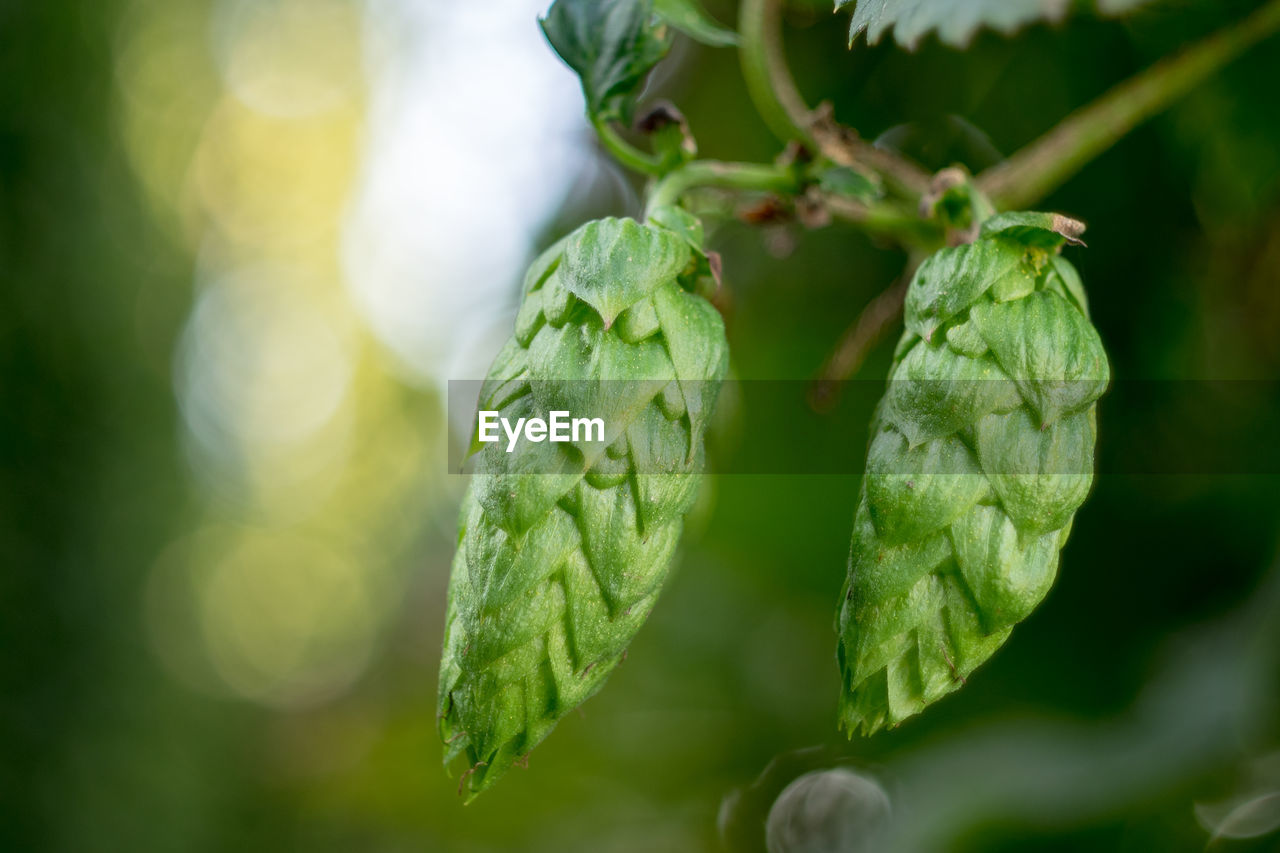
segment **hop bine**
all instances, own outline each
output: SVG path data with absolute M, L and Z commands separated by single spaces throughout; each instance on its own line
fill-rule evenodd
M 666 208 L 645 225 L 627 218 L 588 222 L 538 258 L 527 275 L 514 335 L 500 352 L 481 390 L 481 407 L 513 420 L 554 410 L 601 415 L 606 424 L 605 441 L 523 444 L 510 454 L 496 444 L 472 445 L 478 464 L 462 508 L 450 586 L 438 700 L 439 735 L 447 745 L 445 764 L 464 754 L 468 767 L 463 781 L 472 796 L 490 786 L 546 736 L 561 717 L 597 692 L 616 665 L 657 599 L 698 486 L 704 432 L 729 361 L 721 316 L 697 290 L 710 273 L 698 222 L 679 208 Z
M 1110 366 L 1091 320 L 1079 274 L 1058 253 L 1064 242 L 1079 242 L 1080 224 L 1051 214 L 1009 213 L 987 219 L 974 243 L 938 251 L 920 266 L 905 296 L 905 331 L 896 351 L 887 389 L 873 421 L 866 473 L 855 516 L 849 570 L 838 613 L 841 724 L 850 735 L 892 727 L 962 685 L 1048 593 L 1075 513 L 1092 487 L 1097 401 L 1108 385 Z

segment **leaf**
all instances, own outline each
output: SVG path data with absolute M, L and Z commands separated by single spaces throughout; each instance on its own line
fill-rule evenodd
M 972 358 L 979 358 L 989 351 L 989 347 L 982 338 L 975 325 L 970 319 L 962 323 L 952 325 L 947 328 L 945 335 L 947 343 L 950 348 L 963 355 Z
M 1024 298 L 998 304 L 984 300 L 973 307 L 970 317 L 1000 365 L 1018 386 L 1020 392 L 1040 417 L 1041 427 L 1053 424 L 1064 415 L 1079 411 L 1100 398 L 1109 383 L 1109 364 L 1098 333 L 1077 307 L 1054 291 L 1040 291 Z
M 877 178 L 864 172 L 843 166 L 834 166 L 825 169 L 818 175 L 818 186 L 825 193 L 865 202 L 874 200 L 882 196 L 882 188 Z
M 971 305 L 1001 278 L 1026 274 L 1023 268 L 1022 253 L 1013 245 L 1001 240 L 981 240 L 975 243 L 940 250 L 925 260 L 918 269 L 908 289 L 904 307 L 905 326 L 928 341 L 940 325 Z
M 1058 292 L 1078 307 L 1087 319 L 1090 316 L 1088 298 L 1078 272 L 1070 262 L 1060 256 L 1055 256 L 1051 262 L 1051 273 L 1046 282 L 1048 287 Z
M 963 48 L 980 28 L 989 27 L 1009 35 L 1021 27 L 1039 20 L 1059 21 L 1063 18 L 1071 4 L 1069 0 L 857 0 L 850 32 L 850 43 L 865 31 L 869 44 L 876 44 L 885 33 L 891 31 L 895 42 L 913 50 L 926 34 L 935 31 L 943 42 Z M 836 9 L 846 6 L 856 0 L 837 0 Z
M 870 605 L 907 594 L 920 579 L 947 561 L 951 555 L 946 535 L 941 533 L 896 546 L 890 546 L 879 537 L 869 511 L 867 502 L 860 499 L 854 522 L 854 547 L 851 554 L 852 574 L 851 599 L 856 608 L 866 604 Z M 897 631 L 891 630 L 885 633 L 891 636 Z
M 877 434 L 869 449 L 866 476 L 868 508 L 880 539 L 887 544 L 896 545 L 926 537 L 948 525 L 990 492 L 988 483 L 973 453 L 956 436 L 948 436 L 911 448 L 903 435 L 893 428 L 886 428 Z
M 569 411 L 576 417 L 603 418 L 605 425 L 604 445 L 611 444 L 653 396 L 675 377 L 673 366 L 661 342 L 655 337 L 630 346 L 619 336 L 605 330 L 593 316 L 592 321 L 581 327 L 568 323 L 562 329 L 547 328 L 534 339 L 529 349 L 531 389 L 536 405 L 533 415 L 546 418 L 551 411 Z M 604 451 L 600 442 L 586 441 L 562 446 L 575 446 L 589 462 Z
M 1060 214 L 1033 212 L 1007 212 L 993 216 L 982 224 L 981 237 L 999 235 L 1030 248 L 1056 250 L 1066 243 L 1083 247 L 1084 243 L 1080 238 L 1086 228 L 1083 223 Z
M 626 603 L 642 598 L 657 589 L 665 577 L 664 567 L 669 561 L 680 534 L 680 525 L 670 524 L 642 530 L 634 492 L 629 488 L 613 488 L 602 490 L 589 487 L 581 490 L 577 519 L 584 553 L 611 611 L 619 611 Z
M 1056 575 L 1059 547 L 1059 532 L 1053 531 L 1024 541 L 1006 514 L 995 506 L 977 505 L 951 525 L 950 535 L 960 572 L 974 599 L 980 620 L 987 631 L 993 632 L 1013 626 L 1027 617 L 1048 592 Z
M 647 407 L 628 429 L 627 438 L 630 451 L 629 463 L 632 474 L 641 526 L 645 532 L 675 522 L 692 508 L 700 480 L 696 473 L 701 467 L 701 456 L 690 461 L 688 457 L 689 430 L 684 420 L 668 421 L 657 406 Z
M 704 239 L 704 232 L 702 224 L 694 215 L 677 205 L 664 205 L 653 211 L 649 216 L 648 221 L 653 224 L 659 226 L 679 235 L 687 242 L 694 251 L 700 252 Z
M 631 219 L 607 218 L 591 222 L 574 232 L 566 242 L 563 259 L 556 273 L 567 290 L 596 310 L 608 329 L 621 312 L 647 295 L 662 283 L 676 278 L 691 261 L 691 252 L 688 242 L 678 234 L 663 228 L 647 227 Z
M 738 42 L 738 36 L 736 32 L 721 25 L 709 16 L 701 7 L 697 0 L 654 0 L 654 5 L 657 15 L 675 28 L 691 38 L 709 46 L 716 47 L 735 46 Z
M 959 354 L 946 345 L 920 342 L 906 356 L 892 375 L 886 394 L 885 417 L 903 432 L 912 447 L 931 439 L 949 435 L 990 412 L 1008 410 L 1020 404 L 1017 387 L 989 353 L 976 359 Z
M 1036 534 L 1057 530 L 1066 525 L 1086 497 L 1092 484 L 1095 434 L 1093 410 L 1066 417 L 1043 431 L 1024 407 L 1007 414 L 993 413 L 980 420 L 975 427 L 976 447 L 980 462 L 1007 513 L 1019 530 Z
M 729 357 L 722 318 L 713 306 L 704 299 L 686 292 L 671 281 L 655 291 L 653 301 L 689 419 L 691 431 L 689 453 L 691 459 L 696 448 L 700 446 L 710 413 L 714 410 L 721 380 L 727 371 Z
M 523 281 L 522 292 L 526 294 L 540 287 L 559 264 L 563 251 L 563 245 L 568 237 L 562 237 L 538 255 L 531 264 Z
M 501 443 L 485 443 L 477 456 L 477 474 L 472 478 L 476 499 L 493 525 L 515 536 L 519 536 L 541 521 L 551 512 L 559 498 L 583 476 L 582 460 L 562 443 L 526 443 L 521 453 L 506 453 Z M 502 414 L 512 420 L 542 414 L 527 395 L 506 406 Z
M 563 61 L 579 75 L 590 115 L 629 122 L 636 98 L 648 73 L 666 55 L 671 43 L 670 35 L 663 26 L 655 26 L 652 0 L 556 0 L 540 24 L 550 44 Z
M 850 30 L 850 44 L 864 31 L 869 44 L 876 44 L 886 32 L 891 32 L 896 43 L 913 50 L 924 36 L 935 31 L 942 42 L 961 48 L 966 47 L 976 32 L 985 27 L 1010 35 L 1022 27 L 1040 21 L 1059 22 L 1074 7 L 1095 7 L 1100 14 L 1114 17 L 1130 13 L 1147 4 L 1151 0 L 1098 0 L 1094 3 L 1074 3 L 1070 0 L 836 0 L 836 10 L 857 3 Z
M 624 341 L 630 344 L 637 343 L 657 333 L 661 329 L 652 298 L 644 298 L 637 302 L 620 314 L 616 323 L 613 328 Z

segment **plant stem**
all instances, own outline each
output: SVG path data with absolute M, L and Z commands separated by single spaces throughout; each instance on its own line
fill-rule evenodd
M 773 193 L 793 197 L 803 192 L 805 181 L 793 166 L 699 160 L 677 168 L 658 180 L 651 189 L 645 212 L 646 219 L 659 208 L 677 203 L 683 194 L 692 189 L 704 187 L 754 192 Z M 865 203 L 838 197 L 826 197 L 822 202 L 832 216 L 855 225 L 866 233 L 890 239 L 904 246 L 934 250 L 941 244 L 942 234 L 936 223 L 920 219 L 913 209 L 888 200 Z
M 1140 123 L 1166 107 L 1251 46 L 1280 29 L 1280 0 L 1271 0 L 1247 18 L 1207 38 L 1174 57 L 1164 59 L 1075 113 L 1012 157 L 978 176 L 978 185 L 998 207 L 1008 209 L 1026 208 L 1053 190 Z
M 825 206 L 834 218 L 854 225 L 860 230 L 875 237 L 887 239 L 907 249 L 931 252 L 945 245 L 943 228 L 934 220 L 921 218 L 915 208 L 892 200 L 883 200 L 867 203 L 832 196 L 824 199 Z
M 796 85 L 785 60 L 780 34 L 781 0 L 743 0 L 739 13 L 739 55 L 744 78 L 751 98 L 760 114 L 773 133 L 783 142 L 811 139 L 808 129 L 810 112 Z
M 739 14 L 739 54 L 748 91 L 758 111 L 773 132 L 783 141 L 799 140 L 807 143 L 823 156 L 838 164 L 854 168 L 869 168 L 882 176 L 890 190 L 906 197 L 918 196 L 928 184 L 928 176 L 911 162 L 891 152 L 877 149 L 860 138 L 855 132 L 836 123 L 829 104 L 820 105 L 816 111 L 810 109 L 798 89 L 787 64 L 782 42 L 781 23 L 782 0 L 743 0 Z
M 622 138 L 608 121 L 596 116 L 591 116 L 591 122 L 602 145 L 620 164 L 635 171 L 649 175 L 661 175 L 663 171 L 661 160 L 656 156 L 640 150 Z
M 685 192 L 696 187 L 707 187 L 787 194 L 795 194 L 800 190 L 801 180 L 793 168 L 783 166 L 749 163 L 734 163 L 710 160 L 700 160 L 689 163 L 670 172 L 653 186 L 646 208 L 646 218 L 659 208 L 676 203 Z
M 810 131 L 816 148 L 822 155 L 836 164 L 852 168 L 868 168 L 879 174 L 890 191 L 906 199 L 917 200 L 928 188 L 931 176 L 911 161 L 891 151 L 880 149 L 862 139 L 855 131 L 836 122 L 834 118 L 832 105 L 828 101 L 813 111 Z

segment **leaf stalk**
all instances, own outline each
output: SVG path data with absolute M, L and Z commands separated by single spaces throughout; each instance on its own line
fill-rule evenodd
M 659 156 L 647 153 L 637 148 L 622 137 L 609 121 L 597 115 L 593 115 L 589 118 L 602 146 L 622 165 L 632 170 L 646 175 L 659 176 L 664 172 L 663 162 Z

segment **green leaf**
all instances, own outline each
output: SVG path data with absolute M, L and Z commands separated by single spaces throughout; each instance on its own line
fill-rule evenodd
M 948 346 L 960 354 L 973 358 L 979 358 L 990 350 L 982 338 L 975 325 L 970 319 L 965 322 L 951 325 L 947 329 L 945 335 Z
M 1060 256 L 1055 256 L 1051 262 L 1051 272 L 1047 280 L 1046 285 L 1074 303 L 1081 311 L 1087 319 L 1090 315 L 1088 298 L 1078 271 L 1070 262 Z
M 927 340 L 931 339 L 938 327 L 971 305 L 1000 279 L 1011 276 L 1028 276 L 1030 272 L 1023 269 L 1022 253 L 1013 245 L 1001 240 L 981 240 L 973 244 L 943 249 L 930 256 L 919 267 L 908 289 L 904 307 L 905 326 Z
M 563 61 L 579 75 L 590 114 L 606 119 L 630 120 L 636 98 L 648 73 L 666 55 L 671 43 L 669 32 L 663 26 L 656 26 L 652 0 L 556 0 L 540 24 L 550 44 Z
M 530 384 L 537 406 L 536 416 L 545 417 L 553 410 L 571 411 L 575 417 L 602 418 L 605 423 L 605 444 L 611 444 L 655 394 L 659 393 L 675 376 L 671 360 L 660 341 L 654 337 L 630 346 L 618 335 L 604 329 L 593 316 L 591 322 L 581 327 L 569 323 L 560 329 L 546 329 L 536 337 L 529 348 Z M 589 462 L 603 452 L 602 444 L 593 441 L 559 446 L 575 446 Z
M 563 245 L 568 237 L 562 237 L 538 255 L 529 267 L 523 282 L 522 292 L 526 294 L 540 287 L 559 264 L 563 251 Z
M 990 353 L 975 359 L 959 354 L 943 343 L 920 342 L 906 356 L 893 374 L 886 395 L 885 416 L 905 435 L 912 446 L 951 434 L 990 412 L 1008 410 L 1021 403 L 1017 388 Z
M 657 405 L 645 409 L 629 428 L 627 437 L 641 528 L 646 531 L 678 521 L 692 507 L 700 480 L 695 472 L 701 469 L 701 453 L 690 462 L 688 455 L 689 429 L 685 420 L 667 420 Z
M 1099 334 L 1081 311 L 1056 292 L 1046 290 L 1034 293 L 1024 298 L 998 304 L 985 300 L 972 308 L 971 319 L 1001 366 L 1017 385 L 1021 394 L 1040 416 L 1042 427 L 1055 423 L 1064 415 L 1079 411 L 1100 398 L 1109 383 L 1109 366 Z
M 991 28 L 1008 36 L 1024 26 L 1041 21 L 1058 22 L 1073 8 L 1093 7 L 1103 15 L 1118 16 L 1135 10 L 1150 0 L 1097 0 L 1088 4 L 1069 0 L 836 0 L 836 10 L 856 3 L 850 34 L 850 44 L 864 32 L 869 44 L 875 44 L 890 31 L 896 43 L 913 50 L 923 37 L 934 31 L 944 43 L 965 48 L 974 35 L 982 28 Z
M 476 499 L 494 526 L 514 536 L 519 536 L 541 521 L 550 513 L 561 496 L 583 477 L 583 468 L 581 458 L 572 452 L 567 444 L 545 442 L 530 445 L 523 453 L 506 453 L 499 443 L 486 443 L 478 455 L 477 473 L 473 478 Z M 541 413 L 528 396 L 503 409 L 504 416 L 515 419 Z M 513 483 L 518 483 L 520 488 L 513 488 Z
M 866 202 L 879 198 L 882 194 L 882 188 L 876 176 L 842 166 L 834 166 L 824 169 L 818 176 L 818 186 L 825 193 Z
M 1054 530 L 1025 542 L 1008 516 L 996 506 L 977 505 L 951 525 L 950 535 L 960 573 L 973 596 L 977 612 L 984 628 L 990 633 L 1010 627 L 1027 617 L 1048 592 L 1054 580 L 1058 563 L 1059 533 Z
M 866 476 L 868 504 L 871 516 L 881 540 L 890 545 L 921 539 L 947 526 L 991 491 L 974 454 L 956 436 L 948 436 L 911 448 L 902 434 L 891 428 L 884 428 L 872 441 L 868 456 Z
M 644 298 L 637 302 L 620 314 L 616 323 L 613 328 L 624 341 L 631 344 L 637 343 L 659 332 L 661 328 L 652 298 Z
M 654 4 L 656 13 L 669 24 L 691 38 L 710 46 L 717 47 L 734 46 L 739 42 L 737 33 L 719 24 L 707 14 L 696 0 L 655 0 Z
M 1066 243 L 1083 246 L 1084 242 L 1080 238 L 1086 228 L 1083 223 L 1060 214 L 1035 212 L 1006 212 L 994 216 L 984 222 L 981 228 L 981 237 L 1000 236 L 1030 248 L 1056 250 Z
M 541 309 L 547 323 L 552 326 L 558 328 L 565 324 L 575 303 L 574 295 L 565 285 L 558 267 L 546 279 L 538 292 L 541 296 Z
M 1057 530 L 1066 525 L 1087 496 L 1092 483 L 1095 435 L 1093 410 L 1066 417 L 1043 431 L 1024 407 L 1007 414 L 996 413 L 986 416 L 974 427 L 978 457 L 1005 509 L 1016 526 L 1023 531 L 1037 534 Z
M 860 500 L 854 522 L 854 547 L 852 553 L 852 601 L 857 606 L 876 603 L 905 594 L 924 576 L 950 559 L 949 543 L 945 535 L 939 534 L 894 546 L 885 543 L 877 532 L 866 500 Z
M 653 211 L 648 217 L 648 221 L 679 235 L 687 242 L 694 251 L 701 252 L 704 239 L 704 231 L 701 221 L 683 208 L 677 205 L 664 205 Z
M 556 275 L 569 292 L 596 310 L 608 329 L 621 312 L 647 295 L 662 283 L 676 278 L 692 260 L 688 242 L 678 234 L 663 228 L 647 227 L 631 219 L 608 218 L 591 222 L 574 232 L 566 242 L 563 259 Z
M 721 381 L 728 369 L 728 350 L 722 317 L 708 301 L 685 291 L 672 281 L 654 291 L 653 301 L 681 392 L 691 428 L 689 458 L 700 445 L 710 414 L 714 409 Z
M 666 568 L 679 537 L 680 525 L 671 524 L 650 528 L 642 528 L 634 491 L 629 488 L 594 489 L 585 487 L 581 492 L 577 518 L 584 552 L 613 616 L 627 604 L 656 591 L 665 578 Z
M 865 33 L 869 44 L 876 44 L 885 33 L 891 32 L 896 43 L 913 50 L 925 35 L 935 31 L 943 42 L 963 48 L 980 28 L 989 27 L 1009 34 L 1026 25 L 1041 20 L 1061 21 L 1070 6 L 1070 0 L 857 0 L 850 32 L 850 44 L 860 34 Z M 855 0 L 837 0 L 836 9 L 849 5 Z

